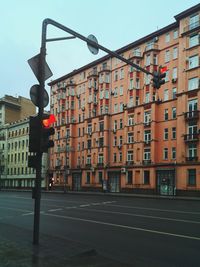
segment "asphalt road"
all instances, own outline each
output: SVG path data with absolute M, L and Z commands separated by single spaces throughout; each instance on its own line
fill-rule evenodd
M 53 237 L 61 238 L 66 241 L 66 247 L 70 241 L 75 241 L 82 245 L 96 250 L 102 255 L 116 260 L 122 263 L 122 267 L 126 264 L 130 264 L 130 266 L 171 266 L 200 266 L 200 201 L 193 201 L 177 200 L 117 197 L 103 195 L 101 196 L 43 193 L 41 203 L 40 233 Z M 31 193 L 9 192 L 0 192 L 0 224 L 17 226 L 30 231 L 33 227 L 33 213 L 34 201 L 31 197 Z

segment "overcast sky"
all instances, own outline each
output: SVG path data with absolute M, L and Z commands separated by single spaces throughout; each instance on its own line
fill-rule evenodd
M 174 22 L 174 16 L 187 9 L 199 3 L 199 0 L 170 0 L 166 1 L 158 0 L 142 0 L 138 1 L 134 0 L 125 0 L 121 1 L 117 0 L 8 0 L 1 1 L 0 32 L 1 70 L 0 89 L 0 98 L 6 94 L 16 96 L 24 96 L 29 98 L 29 92 L 31 85 L 38 83 L 27 62 L 28 59 L 39 53 L 41 42 L 41 35 L 42 21 L 46 18 L 50 18 L 78 32 L 87 37 L 90 34 L 94 34 L 97 38 L 99 43 L 111 50 L 115 50 L 157 30 Z M 96 56 L 92 55 L 84 42 L 76 39 L 71 40 L 47 43 L 47 62 L 53 73 L 52 79 L 58 78 L 104 55 L 103 51 Z M 65 32 L 56 29 L 48 25 L 48 38 L 68 36 Z M 45 89 L 49 92 L 47 84 Z

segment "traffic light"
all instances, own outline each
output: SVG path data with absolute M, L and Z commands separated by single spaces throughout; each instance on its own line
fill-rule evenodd
M 29 119 L 29 152 L 39 152 L 40 150 L 40 134 L 39 136 L 38 131 L 40 127 L 40 121 L 38 116 L 30 116 Z
M 52 127 L 49 126 L 54 123 L 56 120 L 55 121 L 55 116 L 52 114 L 43 114 L 42 124 L 41 143 L 41 152 L 48 152 L 48 149 L 54 146 L 54 141 L 49 139 L 50 136 L 55 134 L 55 129 Z
M 160 66 L 158 71 L 155 71 L 153 77 L 153 87 L 157 89 L 158 89 L 162 86 L 161 85 L 165 84 L 165 79 L 162 79 L 166 77 L 166 75 L 167 67 L 162 67 Z

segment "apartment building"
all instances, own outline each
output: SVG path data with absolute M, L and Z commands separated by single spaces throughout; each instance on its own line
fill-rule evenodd
M 17 97 L 15 97 L 8 95 L 3 96 L 5 97 L 0 98 L 0 127 L 7 123 L 11 123 L 11 122 L 19 120 L 27 117 L 36 113 L 36 108 L 32 102 L 31 101 L 31 100 L 21 96 Z
M 51 82 L 51 112 L 57 116 L 55 140 L 55 146 L 50 152 L 50 173 L 54 178 L 56 186 L 65 186 L 72 190 L 86 190 L 99 191 L 105 188 L 111 192 L 123 192 L 146 193 L 168 195 L 200 195 L 200 120 L 199 116 L 200 104 L 200 70 L 199 66 L 200 42 L 200 6 L 199 4 L 175 16 L 175 22 L 132 43 L 117 50 L 117 53 L 151 72 L 158 70 L 158 65 L 167 66 L 165 84 L 158 90 L 153 88 L 150 76 L 108 55 L 95 61 Z
M 4 142 L 1 144 L 0 142 L 0 164 L 2 167 L 0 181 L 1 188 L 29 188 L 34 187 L 35 183 L 35 169 L 28 167 L 29 143 L 29 118 L 24 119 L 4 125 L 4 127 L 0 129 L 0 136 L 3 137 Z M 48 182 L 47 167 L 48 169 L 48 159 L 47 154 L 44 154 L 42 164 L 42 187 L 45 188 Z

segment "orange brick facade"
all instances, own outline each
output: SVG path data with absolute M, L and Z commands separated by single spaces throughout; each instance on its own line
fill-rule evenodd
M 55 186 L 64 186 L 71 190 L 84 190 L 101 191 L 105 189 L 114 192 L 152 193 L 166 195 L 183 194 L 198 195 L 200 191 L 200 72 L 199 64 L 200 44 L 200 4 L 175 16 L 176 22 L 118 50 L 119 54 L 152 72 L 157 70 L 159 64 L 168 68 L 165 84 L 159 90 L 153 89 L 151 77 L 114 58 L 106 56 L 66 75 L 50 83 L 51 89 L 51 113 L 55 113 L 57 120 L 55 127 L 55 146 L 50 152 L 50 165 L 49 174 L 54 176 Z

